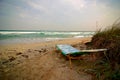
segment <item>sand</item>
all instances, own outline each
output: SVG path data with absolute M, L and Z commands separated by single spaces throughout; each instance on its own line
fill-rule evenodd
M 85 45 L 83 44 L 86 42 L 88 42 L 92 39 L 90 38 L 76 38 L 72 39 L 68 39 L 51 41 L 46 42 L 32 43 L 15 44 L 5 45 L 0 45 L 0 80 L 91 80 L 91 75 L 88 74 L 81 70 L 80 69 L 81 63 L 80 65 L 80 60 L 75 61 L 74 60 L 72 64 L 73 68 L 71 70 L 70 68 L 69 61 L 62 55 L 60 51 L 56 50 L 56 45 L 59 44 L 69 44 L 79 49 L 85 49 Z

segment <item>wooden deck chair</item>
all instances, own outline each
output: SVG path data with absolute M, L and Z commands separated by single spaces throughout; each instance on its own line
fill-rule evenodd
M 106 49 L 99 49 L 85 50 L 79 50 L 75 48 L 70 45 L 65 44 L 61 45 L 63 44 L 59 45 L 56 46 L 58 50 L 60 50 L 62 54 L 68 58 L 70 63 L 70 68 L 72 68 L 72 64 L 71 59 L 80 59 L 82 57 L 80 55 L 88 54 L 94 52 L 98 52 L 103 51 L 104 52 L 108 50 Z

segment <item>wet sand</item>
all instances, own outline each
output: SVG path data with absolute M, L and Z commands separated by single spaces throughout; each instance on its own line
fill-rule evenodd
M 90 38 L 76 38 L 72 39 L 68 39 L 51 41 L 45 42 L 34 43 L 16 44 L 4 45 L 0 45 L 0 78 L 3 80 L 91 80 L 91 75 L 88 74 L 83 71 L 80 70 L 80 66 L 81 66 L 80 61 L 81 60 L 73 61 L 73 69 L 70 69 L 69 61 L 63 56 L 61 55 L 60 51 L 57 51 L 56 49 L 56 45 L 59 44 L 69 44 L 79 49 L 84 49 L 87 47 L 83 44 L 86 42 L 88 42 L 92 39 Z

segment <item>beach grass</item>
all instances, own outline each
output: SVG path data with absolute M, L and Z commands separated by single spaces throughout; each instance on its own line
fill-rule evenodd
M 92 48 L 104 48 L 108 49 L 106 53 L 105 54 L 101 54 L 98 56 L 97 56 L 99 60 L 96 61 L 94 69 L 95 69 L 94 74 L 95 72 L 95 80 L 120 80 L 120 21 L 119 23 L 115 23 L 108 28 L 105 28 L 107 29 L 97 31 L 95 35 L 93 37 L 91 41 L 91 44 Z

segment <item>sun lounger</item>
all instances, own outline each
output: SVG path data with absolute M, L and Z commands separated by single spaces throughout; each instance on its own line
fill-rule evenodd
M 62 45 L 57 45 L 57 49 L 61 51 L 62 54 L 68 58 L 69 58 L 70 63 L 70 67 L 71 65 L 71 59 L 80 59 L 82 57 L 79 55 L 87 54 L 95 52 L 104 52 L 108 50 L 106 49 L 99 49 L 85 50 L 79 50 L 69 45 L 65 44 L 64 45 L 60 44 Z M 71 68 L 72 68 L 73 67 L 71 67 Z

